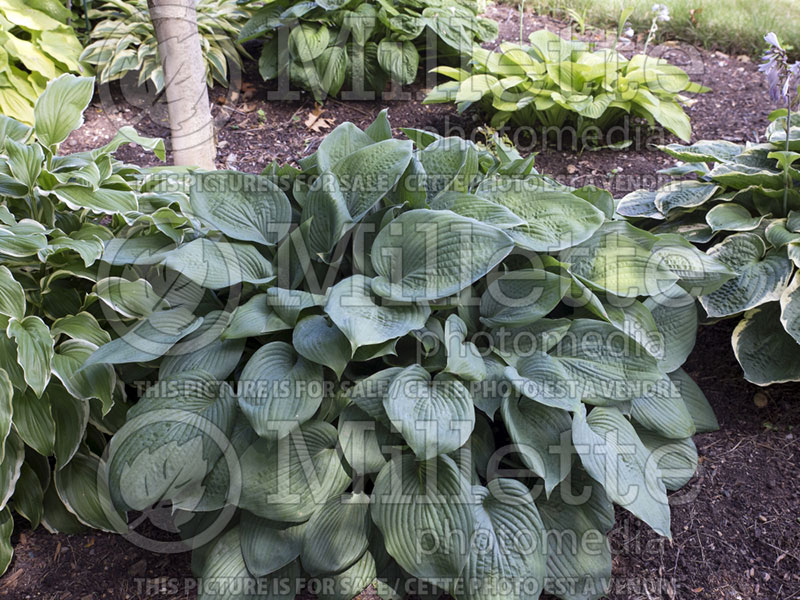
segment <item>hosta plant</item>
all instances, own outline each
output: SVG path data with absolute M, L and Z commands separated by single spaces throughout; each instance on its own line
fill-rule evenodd
M 800 177 L 797 162 L 800 157 L 800 118 L 793 116 L 787 144 L 786 116 L 779 116 L 767 129 L 764 143 L 741 145 L 726 141 L 702 141 L 690 146 L 669 145 L 661 149 L 683 162 L 667 172 L 676 176 L 676 180 L 655 191 L 636 191 L 623 198 L 618 207 L 618 213 L 653 231 L 678 233 L 695 243 L 708 247 L 707 253 L 728 267 L 736 276 L 715 291 L 701 296 L 700 300 L 709 318 L 743 317 L 733 335 L 733 348 L 748 380 L 760 385 L 800 380 L 800 277 L 797 270 L 800 263 Z
M 319 101 L 328 95 L 335 96 L 346 86 L 349 93 L 381 92 L 390 80 L 402 85 L 413 83 L 416 79 L 420 61 L 430 54 L 452 56 L 469 50 L 473 44 L 493 40 L 498 32 L 496 22 L 480 17 L 478 4 L 472 0 L 399 0 L 392 2 L 381 0 L 319 0 L 310 2 L 293 0 L 270 0 L 264 5 L 243 28 L 240 37 L 242 41 L 266 37 L 259 63 L 260 74 L 267 81 L 286 75 L 291 83 L 312 92 Z
M 691 81 L 686 72 L 662 59 L 640 54 L 628 59 L 613 49 L 595 49 L 583 42 L 566 40 L 545 29 L 530 34 L 530 45 L 504 42 L 498 52 L 474 47 L 467 69 L 439 66 L 435 71 L 451 79 L 433 89 L 424 103 L 455 102 L 462 111 L 473 105 L 492 115 L 491 126 L 500 127 L 509 123 L 555 131 L 568 127 L 574 128 L 580 139 L 593 139 L 629 115 L 641 117 L 652 125 L 656 122 L 686 142 L 692 137 L 690 121 L 681 104 L 690 100 L 683 94 L 705 92 L 709 89 Z
M 123 421 L 127 406 L 125 388 L 108 365 L 81 368 L 85 360 L 110 339 L 118 314 L 102 307 L 119 301 L 107 287 L 97 284 L 107 270 L 99 260 L 106 242 L 124 227 L 170 230 L 165 225 L 182 226 L 185 220 L 174 212 L 169 220 L 169 196 L 154 198 L 139 192 L 140 170 L 115 159 L 112 154 L 121 144 L 133 142 L 155 151 L 163 160 L 164 148 L 161 141 L 139 137 L 131 128 L 124 128 L 109 144 L 92 151 L 61 155 L 58 147 L 82 121 L 82 112 L 92 98 L 94 79 L 64 75 L 50 82 L 35 104 L 33 127 L 0 115 L 0 574 L 7 569 L 11 556 L 12 510 L 26 519 L 34 529 L 41 523 L 50 531 L 75 532 L 85 525 L 114 530 L 97 503 L 95 472 L 107 438 Z
M 79 73 L 85 70 L 79 62 L 82 47 L 73 30 L 67 23 L 70 14 L 58 0 L 48 0 L 31 4 L 18 0 L 6 0 L 0 4 L 0 113 L 28 125 L 33 123 L 34 103 L 49 81 L 64 73 Z
M 693 346 L 697 319 L 694 295 L 716 289 L 730 274 L 679 236 L 650 234 L 614 219 L 611 195 L 596 188 L 567 189 L 533 171 L 533 163 L 499 142 L 492 152 L 466 141 L 408 129 L 409 140 L 393 139 L 385 113 L 365 131 L 345 122 L 296 168 L 272 165 L 261 176 L 228 171 L 194 173 L 189 179 L 190 201 L 185 208 L 194 225 L 181 242 L 136 228 L 106 243 L 103 260 L 112 269 L 104 286 L 147 291 L 149 312 L 120 312 L 129 328 L 90 356 L 83 368 L 115 364 L 120 377 L 143 392 L 110 444 L 100 473 L 109 490 L 108 508 L 114 521 L 166 502 L 193 552 L 193 563 L 205 586 L 199 597 L 251 598 L 257 589 L 276 598 L 293 598 L 299 581 L 323 598 L 347 600 L 375 581 L 382 598 L 449 593 L 465 598 L 538 597 L 543 588 L 565 599 L 600 597 L 608 584 L 612 558 L 604 537 L 614 522 L 613 503 L 623 505 L 665 537 L 671 535 L 667 493 L 691 479 L 698 459 L 691 435 L 717 426 L 707 400 L 681 367 Z
M 92 42 L 82 53 L 81 60 L 96 66 L 99 84 L 103 84 L 124 78 L 129 72 L 138 73 L 138 86 L 150 81 L 156 93 L 160 93 L 164 87 L 164 76 L 158 52 L 158 44 L 146 0 L 107 0 L 102 5 L 89 11 L 89 19 L 96 22 L 90 34 Z M 212 86 L 215 81 L 226 88 L 229 83 L 231 68 L 242 71 L 242 57 L 250 57 L 237 41 L 238 32 L 253 12 L 249 8 L 233 0 L 198 0 L 195 5 L 208 85 Z

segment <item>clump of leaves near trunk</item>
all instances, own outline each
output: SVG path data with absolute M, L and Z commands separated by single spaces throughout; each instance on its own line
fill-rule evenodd
M 705 396 L 680 367 L 693 347 L 697 318 L 694 296 L 717 289 L 731 274 L 679 236 L 649 234 L 613 217 L 613 198 L 597 188 L 568 189 L 535 172 L 532 163 L 498 140 L 492 151 L 463 140 L 407 129 L 410 140 L 393 139 L 385 112 L 364 132 L 348 122 L 336 128 L 298 168 L 271 166 L 260 176 L 227 171 L 192 174 L 188 210 L 195 225 L 180 242 L 135 229 L 107 243 L 102 260 L 111 266 L 109 285 L 155 288 L 163 279 L 176 282 L 147 315 L 127 319 L 131 329 L 98 349 L 84 366 L 116 365 L 120 378 L 145 390 L 112 440 L 102 469 L 117 517 L 169 500 L 206 590 L 200 597 L 246 598 L 256 588 L 288 600 L 302 581 L 323 598 L 347 600 L 374 582 L 382 598 L 400 598 L 408 591 L 484 599 L 511 588 L 513 597 L 537 598 L 543 588 L 565 599 L 601 597 L 611 573 L 611 553 L 604 539 L 614 520 L 613 502 L 623 505 L 664 536 L 671 535 L 666 491 L 682 487 L 693 475 L 698 459 L 691 435 L 717 427 Z
M 691 123 L 681 104 L 690 101 L 684 94 L 705 92 L 709 89 L 692 82 L 685 71 L 663 59 L 642 54 L 627 58 L 613 49 L 592 50 L 585 42 L 565 40 L 553 32 L 542 30 L 530 34 L 530 45 L 504 42 L 498 52 L 475 47 L 469 59 L 469 70 L 444 66 L 433 70 L 453 80 L 434 87 L 424 103 L 456 103 L 462 112 L 473 105 L 492 115 L 491 125 L 498 128 L 510 122 L 519 126 L 539 127 L 548 132 L 573 127 L 579 140 L 596 142 L 600 135 L 630 115 L 643 118 L 651 125 L 658 123 L 687 143 L 691 136 Z
M 131 72 L 138 73 L 138 86 L 150 81 L 156 93 L 160 93 L 164 88 L 164 76 L 158 52 L 158 43 L 146 0 L 108 0 L 98 7 L 89 10 L 89 18 L 96 23 L 90 34 L 92 42 L 82 53 L 81 59 L 96 66 L 100 85 L 121 79 Z M 250 56 L 236 40 L 240 29 L 254 10 L 233 0 L 197 0 L 196 5 L 197 21 L 206 67 L 207 84 L 211 87 L 215 81 L 224 87 L 228 87 L 231 69 L 242 71 L 242 57 Z
M 94 79 L 64 75 L 50 82 L 36 102 L 34 127 L 0 115 L 0 574 L 7 568 L 11 559 L 12 510 L 27 519 L 34 528 L 41 523 L 50 531 L 75 532 L 87 525 L 108 530 L 118 529 L 106 517 L 98 502 L 96 469 L 107 439 L 123 422 L 127 407 L 125 390 L 112 368 L 104 364 L 81 368 L 85 360 L 110 339 L 118 313 L 103 310 L 104 305 L 127 301 L 132 307 L 138 299 L 130 290 L 124 299 L 116 298 L 99 280 L 104 268 L 99 260 L 106 242 L 124 227 L 151 228 L 183 225 L 185 219 L 169 209 L 170 196 L 153 198 L 139 191 L 141 176 L 139 169 L 116 160 L 112 155 L 121 144 L 136 143 L 164 157 L 162 141 L 139 137 L 132 128 L 124 128 L 110 143 L 93 151 L 59 155 L 59 146 L 82 122 L 82 114 L 92 97 Z
M 273 0 L 266 3 L 241 30 L 240 41 L 266 37 L 259 63 L 259 70 L 265 81 L 287 76 L 292 84 L 312 92 L 318 100 L 337 95 L 344 87 L 352 94 L 383 91 L 390 80 L 402 85 L 413 83 L 416 79 L 421 59 L 431 56 L 453 57 L 470 50 L 473 44 L 494 40 L 498 32 L 496 22 L 478 16 L 478 4 L 472 0 L 362 0 L 301 2 L 296 0 Z

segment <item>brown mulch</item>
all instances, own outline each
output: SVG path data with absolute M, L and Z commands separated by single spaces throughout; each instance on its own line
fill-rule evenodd
M 706 393 L 720 420 L 721 431 L 695 437 L 702 462 L 695 478 L 673 497 L 673 541 L 660 538 L 645 525 L 621 510 L 611 538 L 614 550 L 614 581 L 609 600 L 701 599 L 716 600 L 799 600 L 800 592 L 800 385 L 781 385 L 763 390 L 744 381 L 730 346 L 731 322 L 704 328 L 686 368 Z M 170 599 L 193 598 L 189 554 L 152 554 L 116 536 L 95 532 L 79 535 L 50 535 L 42 529 L 32 532 L 19 522 L 14 563 L 0 580 L 0 599 L 30 600 Z M 313 149 L 328 130 L 314 132 L 304 125 L 315 104 L 306 93 L 295 101 L 266 100 L 276 87 L 262 83 L 254 70 L 243 74 L 244 84 L 211 92 L 218 131 L 218 166 L 257 173 L 273 160 L 289 162 Z M 749 59 L 666 44 L 656 49 L 676 63 L 685 65 L 696 81 L 714 88 L 688 109 L 694 128 L 694 140 L 720 138 L 737 142 L 756 141 L 766 126 L 770 104 L 763 79 Z M 594 152 L 536 147 L 538 169 L 574 186 L 590 183 L 611 189 L 616 197 L 640 187 L 652 188 L 659 184 L 654 171 L 673 162 L 647 144 L 677 141 L 659 129 L 640 128 L 635 146 L 625 151 L 603 150 Z M 363 127 L 388 106 L 393 127 L 433 128 L 443 134 L 454 131 L 472 135 L 480 123 L 477 113 L 460 114 L 450 105 L 422 106 L 426 88 L 418 85 L 407 90 L 408 99 L 345 103 L 329 99 L 321 116 L 332 120 L 331 126 L 350 120 Z M 146 99 L 118 90 L 100 95 L 87 113 L 86 124 L 67 141 L 65 151 L 85 150 L 109 140 L 120 125 L 131 124 L 144 134 L 167 137 L 163 106 L 149 107 Z M 501 38 L 515 40 L 520 32 L 517 11 L 503 6 L 490 8 L 491 16 L 501 22 Z M 528 15 L 525 24 L 526 33 L 543 27 L 563 32 L 564 24 L 552 19 Z M 155 159 L 136 148 L 122 148 L 117 156 L 140 165 L 159 164 Z M 760 409 L 753 401 L 757 391 L 766 393 L 767 405 Z M 605 44 L 604 33 L 590 30 L 585 37 Z

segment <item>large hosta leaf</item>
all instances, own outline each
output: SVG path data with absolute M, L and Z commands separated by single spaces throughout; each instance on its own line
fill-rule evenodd
M 240 407 L 255 431 L 264 439 L 279 439 L 312 417 L 321 404 L 325 389 L 324 385 L 322 367 L 297 354 L 290 344 L 277 341 L 262 346 L 252 356 L 243 369 L 239 380 L 237 393 Z
M 14 278 L 11 272 L 4 266 L 0 266 L 0 314 L 15 318 L 20 320 L 24 318 L 26 304 L 24 292 L 22 287 Z
M 481 534 L 472 541 L 469 557 L 463 575 L 464 597 L 473 600 L 490 600 L 512 598 L 536 600 L 543 587 L 546 569 L 546 549 L 541 542 L 545 537 L 545 528 L 529 489 L 518 480 L 498 478 L 490 481 L 486 487 L 477 486 L 473 488 L 477 503 L 475 510 L 476 530 Z M 508 595 L 504 590 L 517 590 L 512 596 Z
M 547 496 L 568 475 L 572 445 L 564 434 L 572 429 L 572 421 L 567 411 L 545 405 L 524 396 L 520 398 L 510 397 L 504 400 L 501 407 L 504 423 L 525 465 L 544 480 Z
M 305 524 L 298 525 L 275 522 L 266 520 L 245 511 L 241 515 L 240 521 L 241 527 L 241 550 L 248 570 L 254 577 L 262 577 L 285 567 L 300 557 Z
M 90 342 L 79 340 L 67 340 L 60 344 L 52 359 L 52 371 L 68 391 L 75 397 L 85 400 L 96 398 L 101 401 L 104 413 L 109 411 L 113 402 L 112 396 L 116 381 L 114 370 L 110 364 L 96 364 L 85 366 L 86 361 L 97 350 L 97 346 Z
M 24 443 L 16 433 L 12 431 L 5 441 L 5 451 L 3 459 L 0 463 L 0 511 L 5 508 L 14 491 L 16 483 L 20 476 L 20 472 L 24 459 Z
M 374 291 L 385 298 L 408 302 L 439 299 L 456 293 L 484 276 L 510 253 L 514 243 L 503 231 L 448 211 L 433 211 L 421 209 L 406 212 L 381 231 L 376 238 L 371 257 L 373 267 L 378 276 L 373 282 Z
M 38 98 L 34 110 L 36 136 L 44 146 L 53 146 L 66 140 L 70 133 L 83 123 L 83 113 L 91 100 L 94 90 L 94 79 L 90 77 L 78 77 L 69 74 L 65 74 L 49 82 L 46 89 Z
M 655 196 L 654 203 L 657 209 L 663 214 L 667 214 L 672 210 L 678 208 L 684 209 L 696 207 L 702 205 L 715 195 L 720 188 L 716 185 L 694 181 L 677 181 L 669 184 L 659 189 Z
M 699 298 L 709 317 L 721 317 L 733 315 L 779 299 L 789 283 L 792 271 L 792 264 L 783 251 L 767 251 L 763 238 L 753 233 L 742 233 L 729 236 L 708 251 L 710 255 L 737 273 L 737 277 L 728 281 L 715 291 Z
M 782 294 L 780 299 L 781 311 L 781 322 L 786 331 L 800 344 L 800 274 L 796 271 L 791 283 Z
M 778 303 L 769 303 L 756 309 L 747 312 L 734 331 L 732 341 L 734 352 L 748 381 L 762 386 L 793 381 L 800 381 L 800 363 L 797 359 L 798 343 L 784 328 L 780 321 L 781 312 Z
M 329 367 L 340 377 L 347 365 L 351 356 L 350 342 L 335 324 L 329 323 L 325 317 L 320 315 L 312 315 L 299 320 L 293 332 L 293 345 L 298 354 L 311 361 Z
M 412 331 L 423 327 L 430 313 L 430 307 L 421 305 L 394 303 L 380 298 L 374 293 L 374 281 L 360 275 L 355 275 L 338 283 L 330 290 L 324 310 L 349 340 L 353 352 L 361 346 L 380 344 L 405 335 Z
M 525 269 L 509 272 L 490 283 L 481 298 L 480 310 L 482 323 L 489 327 L 506 326 L 515 327 L 529 324 L 550 313 L 558 304 L 568 289 L 570 284 L 568 280 L 556 274 L 537 269 Z
M 166 254 L 163 259 L 163 264 L 197 284 L 213 290 L 225 288 L 245 282 L 257 284 L 267 283 L 274 279 L 272 265 L 253 245 L 215 241 L 205 238 L 200 238 L 182 246 Z
M 257 242 L 266 245 L 273 245 L 287 234 L 291 223 L 291 209 L 288 198 L 268 177 L 248 174 L 232 171 L 217 171 L 195 175 L 190 192 L 191 208 L 198 217 L 230 238 L 237 240 Z
M 595 407 L 587 417 L 583 406 L 573 417 L 573 440 L 584 467 L 591 477 L 602 484 L 609 499 L 625 508 L 646 522 L 657 532 L 670 538 L 670 513 L 665 488 L 656 464 L 649 460 L 649 452 L 639 438 L 634 428 L 618 409 L 611 407 Z
M 345 471 L 335 448 L 338 436 L 336 429 L 330 424 L 319 421 L 310 421 L 274 443 L 260 438 L 241 458 L 242 480 L 240 507 L 264 518 L 279 521 L 304 522 L 331 497 L 341 494 L 350 483 L 350 478 Z
M 475 418 L 472 398 L 468 389 L 456 378 L 450 375 L 441 374 L 432 379 L 429 373 L 419 365 L 412 365 L 396 375 L 383 402 L 387 415 L 420 460 L 426 460 L 454 451 L 464 444 L 474 428 Z
M 649 309 L 657 326 L 661 339 L 656 341 L 660 342 L 663 347 L 663 354 L 658 357 L 660 369 L 666 373 L 670 373 L 681 366 L 685 362 L 695 345 L 698 320 L 696 303 L 694 298 L 676 288 L 681 292 L 676 294 L 673 289 L 669 294 L 665 294 L 648 298 L 644 301 L 644 306 Z
M 653 431 L 666 438 L 673 439 L 679 439 L 692 436 L 695 432 L 694 422 L 684 402 L 680 391 L 673 383 L 669 377 L 665 376 L 659 381 L 643 387 L 643 393 L 632 400 L 631 417 L 647 429 Z
M 65 507 L 78 518 L 81 523 L 93 528 L 118 533 L 127 531 L 126 521 L 120 512 L 113 506 L 107 490 L 103 485 L 106 466 L 98 457 L 86 451 L 79 451 L 65 467 L 55 472 L 55 485 L 59 496 Z
M 569 371 L 557 358 L 538 350 L 519 357 L 514 366 L 506 367 L 504 371 L 505 379 L 511 383 L 516 392 L 540 404 L 569 411 L 574 411 L 581 400 L 581 391 L 573 384 Z
M 428 461 L 417 462 L 411 454 L 406 454 L 394 458 L 382 469 L 376 480 L 372 496 L 371 516 L 383 535 L 387 551 L 405 571 L 416 577 L 441 581 L 453 580 L 461 574 L 469 557 L 469 548 L 456 540 L 471 540 L 475 529 L 474 500 L 468 481 L 449 457 L 443 455 Z M 430 539 L 435 539 L 439 542 L 431 548 Z
M 451 315 L 446 320 L 443 333 L 447 358 L 446 372 L 470 381 L 481 381 L 485 379 L 487 373 L 483 358 L 474 342 L 467 340 L 468 333 L 468 325 L 457 315 Z
M 690 436 L 679 440 L 661 436 L 648 430 L 637 428 L 637 433 L 642 442 L 652 454 L 652 459 L 657 465 L 661 473 L 666 489 L 672 491 L 677 490 L 686 485 L 694 475 L 698 464 L 698 456 L 696 447 Z
M 21 319 L 12 318 L 8 320 L 7 334 L 17 342 L 17 362 L 22 367 L 26 383 L 33 389 L 37 396 L 41 396 L 50 379 L 51 373 L 51 363 L 54 351 L 54 342 L 49 329 L 39 316 L 28 316 Z
M 679 369 L 670 373 L 669 377 L 678 390 L 684 403 L 694 422 L 697 433 L 715 431 L 719 429 L 719 425 L 713 410 L 705 396 L 700 388 L 688 374 L 683 369 Z

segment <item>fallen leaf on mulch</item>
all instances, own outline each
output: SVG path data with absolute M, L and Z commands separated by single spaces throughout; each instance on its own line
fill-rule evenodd
M 330 129 L 334 123 L 334 119 L 322 117 L 324 110 L 318 103 L 313 110 L 309 112 L 309 113 L 304 124 L 309 129 L 317 133 L 321 133 L 324 130 Z

